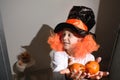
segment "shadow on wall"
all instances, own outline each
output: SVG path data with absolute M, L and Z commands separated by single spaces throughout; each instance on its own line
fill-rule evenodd
M 34 61 L 35 59 L 35 64 L 34 64 L 31 66 L 26 67 L 24 71 L 22 72 L 20 72 L 16 66 L 17 65 L 16 63 L 13 67 L 13 69 L 16 74 L 14 78 L 16 78 L 13 80 L 51 80 L 52 78 L 52 71 L 50 67 L 50 60 L 51 62 L 49 54 L 51 50 L 47 42 L 48 38 L 50 34 L 50 30 L 54 30 L 51 27 L 45 24 L 41 26 L 41 28 L 37 34 L 33 39 L 30 44 L 31 45 L 27 45 L 23 46 L 31 56 L 31 59 L 32 57 Z
M 41 28 L 37 34 L 33 39 L 30 44 L 31 45 L 25 46 L 24 47 L 31 55 L 35 60 L 36 62 L 34 66 L 32 66 L 32 70 L 37 71 L 35 70 L 50 68 L 50 60 L 49 53 L 51 49 L 50 48 L 47 42 L 48 37 L 50 34 L 50 30 L 53 30 L 51 27 L 45 24 L 43 24 Z

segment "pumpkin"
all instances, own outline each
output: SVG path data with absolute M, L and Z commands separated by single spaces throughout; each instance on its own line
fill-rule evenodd
M 70 65 L 68 66 L 70 67 L 68 67 L 71 73 L 72 72 L 74 71 L 75 72 L 81 71 L 84 72 L 85 70 L 85 66 L 82 64 L 78 63 L 74 63 Z
M 91 74 L 95 74 L 99 71 L 100 67 L 99 63 L 95 61 L 90 61 L 85 64 L 85 68 L 86 72 Z

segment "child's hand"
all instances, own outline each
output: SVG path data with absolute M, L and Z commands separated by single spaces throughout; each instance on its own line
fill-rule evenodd
M 81 71 L 75 72 L 77 71 L 72 71 L 72 73 L 68 67 L 67 69 L 61 70 L 60 73 L 63 74 L 67 74 L 67 76 L 75 80 L 79 80 L 84 78 L 88 78 L 94 80 L 98 80 L 105 76 L 108 76 L 109 74 L 109 72 L 105 71 L 99 71 L 95 74 L 92 74 Z M 101 57 L 98 57 L 96 60 L 96 62 L 100 63 L 101 59 Z
M 80 80 L 85 78 L 87 74 L 85 72 L 81 71 L 77 72 L 71 72 L 69 77 L 75 80 Z
M 79 80 L 85 78 L 87 74 L 86 74 L 85 70 L 85 66 L 81 64 L 77 63 L 73 63 L 71 58 L 70 60 L 69 58 L 68 64 L 69 64 L 68 68 L 60 71 L 60 74 L 64 74 L 68 75 L 66 76 L 75 80 Z
M 90 78 L 94 80 L 94 79 L 98 80 L 101 79 L 101 78 L 106 76 L 109 75 L 109 72 L 105 71 L 107 72 L 103 71 L 99 71 L 98 73 L 94 74 L 90 75 L 92 74 L 87 74 L 88 78 Z
M 79 80 L 85 78 L 87 74 L 86 73 L 82 71 L 77 71 L 79 72 L 73 71 L 72 72 L 68 69 L 70 68 L 66 68 L 66 69 L 60 71 L 60 74 L 64 74 L 68 75 L 66 76 L 75 80 Z

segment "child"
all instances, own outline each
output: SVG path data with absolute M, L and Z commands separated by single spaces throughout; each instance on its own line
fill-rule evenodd
M 60 72 L 62 74 L 69 74 L 71 79 L 72 77 L 75 80 L 79 80 L 79 78 L 84 78 L 89 75 L 85 73 L 83 76 L 81 73 L 75 74 L 70 72 L 68 68 L 67 70 L 68 65 L 72 64 L 77 62 L 78 63 L 85 65 L 88 61 L 94 61 L 95 59 L 93 55 L 91 53 L 98 50 L 99 46 L 95 41 L 94 39 L 94 35 L 90 32 L 89 32 L 91 28 L 95 25 L 95 19 L 93 11 L 89 8 L 84 6 L 72 6 L 74 7 L 70 10 L 68 18 L 66 21 L 66 22 L 61 23 L 56 26 L 54 30 L 54 33 L 49 37 L 48 42 L 49 43 L 51 48 L 53 49 L 50 54 L 51 58 L 51 66 L 53 70 L 53 72 Z M 91 76 L 89 76 L 89 78 L 98 79 L 102 78 L 103 74 L 108 75 L 108 72 L 104 72 L 100 71 L 99 73 Z M 100 61 L 99 59 L 98 62 Z

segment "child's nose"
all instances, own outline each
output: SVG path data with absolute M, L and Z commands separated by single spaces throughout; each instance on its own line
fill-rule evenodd
M 66 34 L 63 38 L 63 40 L 67 40 L 68 38 L 68 36 Z

